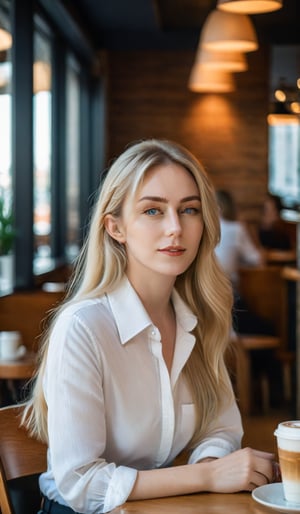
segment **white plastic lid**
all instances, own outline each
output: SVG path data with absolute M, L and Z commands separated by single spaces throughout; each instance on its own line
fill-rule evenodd
M 300 439 L 300 420 L 293 420 L 289 421 L 285 421 L 280 423 L 274 433 L 275 436 L 290 439 Z

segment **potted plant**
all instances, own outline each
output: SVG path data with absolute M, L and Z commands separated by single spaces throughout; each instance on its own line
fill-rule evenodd
M 0 290 L 12 289 L 13 285 L 14 260 L 13 255 L 13 248 L 15 236 L 15 232 L 13 222 L 13 215 L 11 207 L 7 207 L 3 197 L 0 197 Z

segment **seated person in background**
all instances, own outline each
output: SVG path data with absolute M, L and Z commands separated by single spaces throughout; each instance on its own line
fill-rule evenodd
M 295 236 L 292 232 L 294 228 L 281 219 L 280 215 L 282 208 L 282 203 L 280 197 L 268 193 L 263 204 L 261 220 L 258 229 L 258 236 L 259 242 L 263 248 L 267 249 L 282 250 L 289 250 L 295 248 L 296 243 Z
M 221 239 L 219 244 L 216 248 L 216 255 L 223 268 L 231 280 L 234 287 L 237 287 L 238 279 L 238 273 L 239 267 L 243 265 L 258 266 L 264 263 L 262 252 L 259 249 L 254 243 L 249 233 L 245 224 L 238 220 L 237 210 L 236 205 L 232 196 L 228 191 L 222 190 L 218 190 L 216 194 L 220 211 Z
M 222 267 L 231 280 L 234 293 L 234 303 L 233 324 L 236 332 L 243 333 L 270 333 L 271 329 L 267 324 L 251 311 L 242 298 L 239 292 L 238 284 L 239 268 L 244 265 L 249 266 L 259 266 L 264 264 L 264 260 L 263 255 L 259 248 L 255 245 L 249 233 L 245 224 L 238 220 L 237 208 L 232 195 L 227 191 L 219 189 L 216 193 L 220 214 L 221 236 L 220 241 L 215 251 L 218 259 Z

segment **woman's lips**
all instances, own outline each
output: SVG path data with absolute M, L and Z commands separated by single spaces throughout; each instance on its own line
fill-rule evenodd
M 177 246 L 169 246 L 158 250 L 160 251 L 158 252 L 163 253 L 172 256 L 180 256 L 185 252 L 185 248 Z

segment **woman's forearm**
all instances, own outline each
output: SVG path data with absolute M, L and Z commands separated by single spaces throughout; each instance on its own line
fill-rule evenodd
M 128 500 L 137 500 L 150 498 L 172 496 L 188 494 L 207 490 L 208 484 L 206 481 L 206 474 L 205 470 L 206 462 L 201 465 L 201 471 L 199 474 L 199 464 L 190 464 L 166 468 L 143 471 L 138 472 L 136 481 Z
M 244 490 L 251 491 L 256 487 L 269 483 L 274 480 L 273 471 L 273 463 L 274 455 L 272 454 L 247 448 L 236 451 L 222 458 L 210 460 L 206 459 L 199 463 L 138 472 L 135 484 L 128 499 L 133 500 L 180 495 L 206 491 L 224 493 L 232 493 Z

